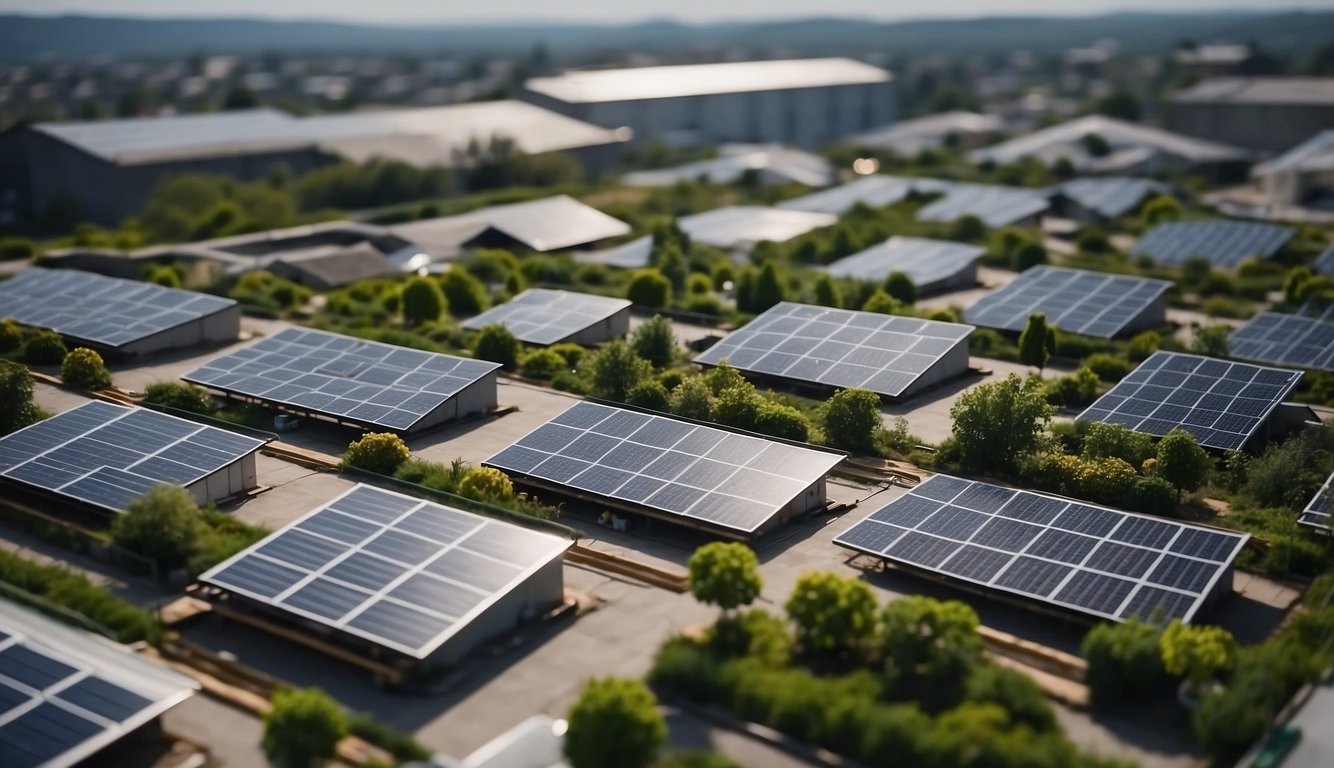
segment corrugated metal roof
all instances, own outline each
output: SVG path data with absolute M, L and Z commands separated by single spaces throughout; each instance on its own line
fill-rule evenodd
M 718 157 L 684 164 L 671 168 L 631 172 L 622 177 L 622 182 L 629 186 L 652 187 L 670 186 L 682 181 L 694 181 L 702 178 L 712 183 L 724 184 L 736 182 L 748 171 L 756 171 L 765 183 L 796 182 L 813 188 L 828 185 L 833 179 L 832 169 L 828 161 L 816 154 L 775 145 L 730 144 L 720 148 Z
M 762 241 L 785 242 L 814 229 L 835 224 L 838 218 L 832 214 L 789 210 L 756 206 L 734 206 L 711 210 L 679 219 L 678 224 L 693 240 L 722 248 L 742 247 Z
M 847 58 L 780 60 L 576 71 L 569 71 L 557 76 L 534 78 L 524 83 L 527 90 L 569 103 L 589 103 L 652 99 L 884 82 L 891 80 L 893 75 L 883 69 Z
M 486 208 L 459 215 L 406 223 L 390 227 L 391 233 L 428 247 L 461 246 L 488 229 L 494 229 L 536 251 L 542 252 L 563 249 L 629 234 L 631 229 L 629 225 L 566 195 L 560 195 L 541 199 Z
M 1334 78 L 1298 77 L 1227 77 L 1209 79 L 1171 97 L 1173 103 L 1284 104 L 1334 105 Z
M 1114 152 L 1130 149 L 1149 149 L 1199 163 L 1228 161 L 1245 159 L 1249 153 L 1245 150 L 1102 115 L 1089 115 L 1034 132 L 996 145 L 975 150 L 969 156 L 975 162 L 991 161 L 1004 164 L 1027 158 L 1035 158 L 1047 163 L 1068 158 L 1078 169 L 1097 163 L 1101 158 L 1091 153 L 1085 145 L 1085 139 L 1093 134 L 1103 139 Z

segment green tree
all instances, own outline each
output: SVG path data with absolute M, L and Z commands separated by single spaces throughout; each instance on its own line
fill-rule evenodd
M 669 399 L 669 408 L 672 413 L 679 416 L 700 421 L 705 421 L 709 420 L 713 407 L 713 395 L 703 377 L 689 377 L 671 391 Z
M 1213 324 L 1209 325 L 1201 325 L 1195 328 L 1190 345 L 1190 351 L 1203 356 L 1220 358 L 1225 357 L 1229 354 L 1229 340 L 1230 328 L 1223 324 Z
M 1050 357 L 1056 351 L 1056 339 L 1057 329 L 1053 326 L 1048 326 L 1044 313 L 1031 313 L 1019 339 L 1019 358 L 1024 364 L 1037 367 L 1039 371 L 1043 370 Z
M 587 364 L 591 374 L 591 380 L 594 392 L 600 397 L 621 402 L 625 401 L 630 391 L 643 380 L 653 376 L 653 367 L 649 362 L 638 355 L 631 346 L 624 341 L 618 339 L 606 345 L 591 356 Z
M 401 293 L 401 301 L 403 316 L 406 323 L 413 326 L 429 321 L 437 321 L 446 309 L 445 298 L 439 285 L 432 279 L 420 276 L 414 276 L 405 283 Z
M 60 365 L 67 353 L 67 349 L 61 337 L 53 331 L 39 330 L 31 335 L 24 344 L 21 351 L 21 357 L 24 362 L 34 365 Z
M 881 400 L 876 393 L 863 389 L 839 390 L 829 399 L 822 410 L 824 430 L 827 437 L 835 446 L 852 450 L 875 452 L 874 440 L 876 432 L 884 426 L 879 409 Z
M 814 285 L 814 303 L 820 306 L 838 308 L 842 306 L 842 296 L 838 285 L 828 273 L 821 273 L 816 279 Z
M 676 355 L 677 341 L 670 321 L 661 315 L 655 315 L 652 319 L 639 326 L 632 335 L 632 345 L 635 352 L 641 357 L 647 360 L 656 368 L 664 368 L 671 364 Z
M 894 314 L 902 310 L 902 305 L 895 299 L 881 289 L 876 289 L 864 303 L 862 307 L 862 311 L 884 314 Z
M 885 660 L 887 678 L 902 697 L 917 700 L 930 710 L 955 705 L 961 697 L 969 673 L 982 662 L 983 642 L 977 631 L 979 620 L 972 608 L 959 601 L 942 601 L 920 596 L 904 596 L 887 604 L 881 614 L 880 644 Z
M 627 679 L 605 678 L 590 680 L 570 710 L 564 744 L 564 752 L 573 768 L 646 768 L 653 763 L 667 736 L 667 726 L 653 695 L 641 681 Z
M 742 310 L 753 313 L 762 312 L 785 300 L 786 294 L 786 278 L 774 261 L 768 261 L 760 269 L 749 298 L 748 305 Z
M 264 717 L 263 749 L 270 762 L 277 768 L 317 768 L 334 756 L 338 743 L 348 731 L 347 718 L 336 702 L 318 688 L 301 689 L 281 689 L 273 696 L 271 709 Z
M 479 280 L 467 271 L 462 269 L 451 269 L 440 276 L 439 283 L 451 314 L 460 317 L 472 316 L 480 313 L 486 309 L 488 304 L 486 288 Z
M 1150 228 L 1162 223 L 1180 220 L 1184 211 L 1179 201 L 1174 196 L 1164 194 L 1155 196 L 1146 203 L 1141 212 L 1141 219 L 1144 226 Z
M 627 290 L 627 298 L 636 305 L 647 308 L 654 309 L 667 306 L 671 299 L 671 282 L 656 269 L 647 268 L 636 271 L 630 280 Z
M 1032 450 L 1055 409 L 1046 402 L 1043 382 L 1035 376 L 1024 380 L 1012 373 L 1005 380 L 983 384 L 962 394 L 951 408 L 952 433 L 959 449 L 961 466 L 968 471 L 1012 471 L 1018 455 Z
M 688 266 L 681 248 L 674 242 L 668 242 L 655 251 L 651 266 L 657 269 L 670 283 L 673 291 L 678 293 L 684 291 L 688 273 Z
M 27 368 L 4 360 L 0 360 L 0 435 L 6 435 L 35 423 L 39 418 L 39 412 L 33 401 L 33 380 Z
M 712 419 L 722 425 L 750 431 L 756 430 L 761 408 L 765 405 L 765 401 L 749 383 L 723 389 L 714 404 Z
M 716 605 L 729 613 L 740 606 L 749 605 L 759 596 L 763 583 L 758 570 L 758 560 L 753 550 L 745 544 L 734 542 L 713 542 L 697 548 L 687 562 L 690 590 L 697 600 L 705 604 Z
M 1121 623 L 1100 623 L 1088 632 L 1081 643 L 1081 653 L 1087 664 L 1086 677 L 1093 703 L 1097 707 L 1117 707 L 1145 703 L 1162 695 L 1167 687 L 1168 680 L 1159 645 L 1162 629 L 1155 625 L 1131 618 Z
M 1176 427 L 1160 440 L 1157 452 L 1157 473 L 1177 488 L 1178 502 L 1183 491 L 1192 491 L 1200 487 L 1206 482 L 1212 463 L 1208 453 L 1200 446 L 1189 432 Z
M 909 306 L 915 303 L 917 295 L 917 289 L 911 278 L 905 273 L 898 271 L 893 271 L 887 277 L 883 286 L 884 290 L 890 297 L 903 304 Z
M 132 551 L 150 558 L 169 568 L 183 565 L 194 552 L 200 537 L 202 520 L 200 512 L 192 496 L 182 486 L 158 485 L 130 502 L 123 513 L 113 518 L 110 533 L 115 543 Z
M 498 323 L 492 323 L 481 328 L 474 342 L 473 351 L 474 358 L 499 363 L 507 370 L 514 370 L 517 366 L 521 351 L 520 341 L 504 326 Z
M 825 572 L 813 572 L 800 575 L 785 607 L 788 615 L 796 627 L 798 641 L 810 652 L 833 652 L 856 649 L 864 645 L 875 630 L 876 603 L 869 587 L 860 581 Z
M 93 349 L 78 347 L 68 353 L 61 362 L 61 380 L 71 386 L 92 390 L 103 389 L 111 386 L 112 379 L 101 356 Z
M 1180 620 L 1173 620 L 1164 631 L 1159 641 L 1164 667 L 1168 674 L 1186 679 L 1191 689 L 1198 692 L 1206 685 L 1215 680 L 1220 673 L 1232 666 L 1235 642 L 1231 634 L 1221 627 L 1213 626 L 1195 626 L 1183 624 Z
M 1047 263 L 1048 255 L 1045 247 L 1039 242 L 1030 241 L 1022 244 L 1014 251 L 1011 263 L 1012 267 L 1015 271 L 1022 272 L 1032 267 Z
M 398 435 L 391 433 L 368 433 L 350 443 L 343 456 L 343 467 L 354 467 L 385 475 L 393 475 L 399 466 L 411 458 L 409 448 Z
M 1156 451 L 1151 436 L 1136 432 L 1123 425 L 1097 422 L 1088 423 L 1081 454 L 1083 459 L 1095 459 L 1113 457 L 1121 459 L 1134 467 L 1142 466 L 1145 460 L 1154 456 Z

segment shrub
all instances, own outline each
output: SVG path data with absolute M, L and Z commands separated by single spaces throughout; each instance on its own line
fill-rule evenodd
M 667 412 L 669 408 L 669 395 L 667 389 L 661 382 L 654 379 L 646 379 L 639 382 L 628 392 L 626 402 L 630 405 L 658 412 Z
M 838 285 L 830 275 L 822 272 L 816 279 L 814 286 L 814 304 L 834 308 L 841 308 L 843 299 Z
M 1107 353 L 1094 353 L 1083 360 L 1082 367 L 1086 367 L 1094 371 L 1102 381 L 1113 383 L 1118 381 L 1133 371 L 1136 366 L 1125 358 Z
M 434 280 L 426 277 L 414 276 L 405 283 L 401 293 L 401 302 L 404 321 L 409 325 L 418 325 L 426 321 L 437 321 L 446 309 L 445 299 L 440 287 Z
M 741 297 L 738 298 L 738 307 L 744 311 L 754 313 L 762 312 L 785 300 L 786 296 L 786 278 L 774 261 L 767 261 L 760 269 L 754 280 L 745 302 L 745 306 L 741 306 Z
M 1055 410 L 1045 402 L 1043 382 L 1035 377 L 1024 380 L 1012 374 L 1007 379 L 980 385 L 962 394 L 951 408 L 952 434 L 959 452 L 961 465 L 968 470 L 1008 470 L 1013 468 L 1016 457 L 1034 447 L 1042 430 Z
M 577 369 L 587 352 L 585 348 L 577 344 L 569 342 L 562 342 L 546 348 L 560 355 L 565 359 L 567 369 L 572 370 Z
M 1076 240 L 1076 244 L 1079 251 L 1087 253 L 1100 254 L 1110 253 L 1112 249 L 1111 243 L 1104 231 L 1095 227 L 1085 225 L 1080 231 Z
M 685 380 L 670 393 L 668 406 L 671 413 L 683 417 L 700 421 L 708 421 L 713 409 L 713 395 L 703 377 L 692 377 Z
M 1048 261 L 1047 251 L 1041 243 L 1029 241 L 1015 249 L 1012 261 L 1012 266 L 1015 271 L 1022 272 L 1032 267 L 1044 264 Z
M 881 612 L 880 646 L 885 658 L 886 675 L 891 685 L 901 698 L 918 700 L 927 709 L 936 710 L 954 706 L 962 698 L 965 681 L 983 659 L 983 640 L 977 631 L 979 620 L 972 608 L 959 601 L 941 601 L 921 596 L 905 596 L 888 603 Z
M 1192 491 L 1201 486 L 1207 481 L 1209 472 L 1212 467 L 1212 461 L 1205 449 L 1199 446 L 1191 434 L 1179 428 L 1175 428 L 1160 440 L 1157 453 L 1157 473 L 1173 485 L 1177 490 L 1179 496 L 1182 491 Z
M 2 238 L 0 242 L 0 261 L 25 260 L 32 260 L 37 254 L 36 244 L 31 240 L 24 238 Z
M 713 408 L 712 418 L 718 423 L 744 430 L 755 430 L 760 409 L 764 402 L 763 398 L 748 384 L 725 388 L 717 398 Z
M 525 352 L 520 359 L 519 366 L 522 374 L 530 378 L 546 380 L 550 379 L 560 372 L 568 369 L 566 359 L 559 354 L 546 347 Z
M 1056 327 L 1047 325 L 1044 313 L 1032 313 L 1029 317 L 1019 339 L 1019 359 L 1023 364 L 1037 367 L 1040 372 L 1056 349 Z
M 92 390 L 108 388 L 112 383 L 111 376 L 99 354 L 91 349 L 80 347 L 69 352 L 61 363 L 61 380 L 71 386 Z
M 207 415 L 213 413 L 215 406 L 213 398 L 205 389 L 188 383 L 169 381 L 151 383 L 145 390 L 144 395 L 145 402 L 194 413 Z
M 1122 459 L 1114 457 L 1106 457 L 1097 460 L 1081 461 L 1077 464 L 1076 479 L 1079 494 L 1089 499 L 1105 503 L 1114 503 L 1123 497 L 1137 477 L 1135 468 Z
M 593 354 L 586 364 L 590 373 L 593 391 L 600 397 L 621 402 L 625 401 L 630 391 L 643 380 L 652 376 L 652 365 L 635 353 L 631 346 L 624 341 L 618 339 L 608 344 Z
M 687 292 L 690 296 L 695 296 L 712 293 L 713 288 L 713 283 L 711 279 L 708 275 L 697 273 L 690 273 L 686 286 Z
M 902 305 L 894 298 L 882 290 L 878 289 L 863 303 L 862 311 L 884 314 L 894 314 L 902 309 Z
M 196 547 L 201 527 L 200 511 L 188 491 L 179 486 L 159 485 L 130 502 L 124 513 L 113 518 L 110 532 L 114 542 L 127 549 L 150 558 L 168 567 L 175 567 L 186 563 Z
M 182 282 L 180 274 L 169 265 L 149 264 L 144 268 L 142 278 L 144 282 L 170 288 L 182 288 Z
M 656 368 L 662 368 L 670 365 L 676 354 L 677 342 L 673 329 L 669 320 L 661 315 L 657 315 L 637 328 L 632 336 L 632 345 L 635 353 L 649 362 Z
M 758 570 L 758 561 L 753 550 L 745 544 L 733 542 L 715 542 L 698 547 L 687 563 L 690 591 L 697 600 L 703 603 L 717 606 L 728 612 L 742 606 L 751 604 L 760 593 L 763 583 Z
M 30 373 L 26 367 L 5 361 L 0 359 L 0 435 L 5 435 L 30 425 L 39 420 L 40 414 L 33 400 L 33 381 Z
M 1054 731 L 1057 725 L 1054 711 L 1044 691 L 1027 675 L 1017 670 L 993 664 L 982 664 L 975 667 L 966 682 L 964 697 L 966 701 L 977 703 L 992 703 L 1001 706 L 1015 723 L 1027 726 L 1036 732 Z
M 513 370 L 517 367 L 521 349 L 520 342 L 504 325 L 493 323 L 485 326 L 480 330 L 474 343 L 473 352 L 475 358 L 499 363 L 507 370 Z
M 0 550 L 0 581 L 16 589 L 52 604 L 63 607 L 106 629 L 112 638 L 122 643 L 157 640 L 160 635 L 160 628 L 151 613 L 119 598 L 102 588 L 94 585 L 84 576 L 60 564 L 39 564 L 7 551 Z
M 1136 477 L 1127 487 L 1122 501 L 1126 509 L 1161 516 L 1170 516 L 1176 511 L 1177 501 L 1175 489 L 1167 480 L 1155 475 Z
M 895 271 L 889 274 L 884 283 L 884 291 L 892 298 L 905 305 L 911 305 L 915 302 L 917 295 L 917 289 L 911 278 L 903 272 Z
M 809 439 L 809 424 L 804 415 L 794 407 L 772 402 L 762 403 L 757 412 L 754 427 L 757 432 L 782 439 L 805 442 Z
M 25 343 L 22 348 L 21 356 L 24 362 L 35 365 L 60 365 L 67 353 L 67 348 L 59 335 L 51 331 L 41 330 L 33 334 Z
M 633 303 L 642 307 L 653 309 L 664 307 L 670 303 L 671 295 L 671 282 L 657 270 L 652 268 L 636 270 L 630 281 L 627 290 L 627 298 Z
M 324 762 L 334 756 L 337 744 L 347 732 L 347 718 L 336 702 L 316 687 L 302 690 L 282 689 L 273 696 L 271 709 L 264 717 L 263 749 L 270 762 L 278 768 L 307 768 Z
M 464 269 L 451 269 L 439 277 L 439 285 L 447 304 L 449 312 L 456 316 L 472 316 L 480 313 L 487 308 L 488 302 L 485 286 L 475 277 Z
M 1229 353 L 1229 338 L 1230 328 L 1225 324 L 1215 324 L 1206 326 L 1202 325 L 1195 329 L 1189 347 L 1191 352 L 1208 357 L 1226 357 Z
M 879 409 L 880 397 L 873 392 L 863 389 L 849 389 L 836 392 L 827 402 L 822 410 L 823 422 L 825 434 L 833 445 L 847 449 L 871 452 L 875 451 L 874 438 L 877 431 L 884 426 Z
M 1151 436 L 1133 431 L 1123 425 L 1094 422 L 1088 424 L 1083 443 L 1082 457 L 1086 459 L 1094 459 L 1106 457 L 1115 457 L 1123 460 L 1135 467 L 1143 466 L 1144 461 L 1156 454 Z
M 590 680 L 570 710 L 564 744 L 564 751 L 573 768 L 648 768 L 667 737 L 667 726 L 651 692 L 639 680 L 604 678 Z
M 860 647 L 869 639 L 875 628 L 875 599 L 867 585 L 859 581 L 842 577 L 832 573 L 812 572 L 800 576 L 784 609 L 796 627 L 798 641 L 808 652 L 830 652 Z
M 481 501 L 506 501 L 514 497 L 514 489 L 510 478 L 500 470 L 488 467 L 475 467 L 466 471 L 458 485 L 458 493 L 465 497 Z
M 0 352 L 10 351 L 18 348 L 23 343 L 23 328 L 12 318 L 7 317 L 0 320 Z
M 1127 356 L 1132 362 L 1139 362 L 1145 360 L 1161 347 L 1161 335 L 1155 331 L 1149 330 L 1135 335 L 1128 341 Z
M 1144 703 L 1161 697 L 1167 690 L 1170 682 L 1163 664 L 1159 647 L 1162 628 L 1131 618 L 1120 624 L 1108 623 L 1099 624 L 1086 634 L 1081 644 L 1081 653 L 1088 665 L 1086 678 L 1094 705 L 1101 707 L 1117 707 Z
M 1080 367 L 1073 374 L 1046 381 L 1048 403 L 1065 407 L 1080 407 L 1090 404 L 1096 399 L 1100 381 L 1098 375 L 1089 367 Z
M 1244 493 L 1262 507 L 1283 507 L 1293 511 L 1301 510 L 1315 494 L 1329 473 L 1329 457 L 1334 451 L 1334 431 L 1327 428 L 1310 428 L 1279 444 L 1269 446 L 1262 455 L 1248 462 L 1245 472 Z
M 986 235 L 986 226 L 979 217 L 970 214 L 958 218 L 950 225 L 948 235 L 949 239 L 962 242 L 974 242 L 982 240 Z
M 391 433 L 369 433 L 350 443 L 343 456 L 343 467 L 354 467 L 385 475 L 393 475 L 398 468 L 411 457 L 408 447 L 398 435 Z

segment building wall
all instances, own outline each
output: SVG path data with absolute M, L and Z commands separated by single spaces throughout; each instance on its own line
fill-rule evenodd
M 241 318 L 241 307 L 237 304 L 211 315 L 192 321 L 124 346 L 120 351 L 129 356 L 147 355 L 169 350 L 236 341 L 240 334 Z
M 926 296 L 973 288 L 977 285 L 978 280 L 977 276 L 978 262 L 973 260 L 965 267 L 947 278 L 917 286 L 918 296 Z
M 1156 299 L 1149 306 L 1128 324 L 1122 335 L 1128 336 L 1143 331 L 1157 329 L 1164 325 L 1166 321 L 1166 311 L 1167 301 L 1165 293 Z
M 966 373 L 969 365 L 969 352 L 968 341 L 966 337 L 959 341 L 935 363 L 918 377 L 904 392 L 901 398 L 908 398 L 917 393 Z
M 412 431 L 419 432 L 435 426 L 470 416 L 483 414 L 498 405 L 497 383 L 498 371 L 492 371 L 447 400 L 420 421 Z
M 777 143 L 813 148 L 852 134 L 893 123 L 895 93 L 893 81 L 876 83 L 639 100 L 571 104 L 526 90 L 524 98 L 543 107 L 608 128 L 627 127 L 633 130 L 632 143 L 660 139 L 679 144 L 705 145 L 726 142 L 754 142 Z
M 187 487 L 197 504 L 204 505 L 211 501 L 219 501 L 252 490 L 258 486 L 256 460 L 256 454 L 252 453 Z
M 1175 102 L 1168 106 L 1168 128 L 1174 131 L 1219 142 L 1277 154 L 1297 146 L 1317 133 L 1334 125 L 1334 104 L 1265 104 L 1206 102 Z
M 563 559 L 558 557 L 537 571 L 473 619 L 426 660 L 427 665 L 455 665 L 471 652 L 487 642 L 534 619 L 561 604 L 564 600 Z
M 629 333 L 630 315 L 630 308 L 626 307 L 613 315 L 563 340 L 586 346 L 592 346 L 611 339 L 623 337 Z

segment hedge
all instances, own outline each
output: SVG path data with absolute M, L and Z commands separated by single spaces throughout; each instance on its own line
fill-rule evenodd
M 115 640 L 126 643 L 146 640 L 152 642 L 160 638 L 161 629 L 151 613 L 119 598 L 92 584 L 87 578 L 62 566 L 35 563 L 8 552 L 0 551 L 0 581 L 38 598 L 37 603 L 45 603 L 69 609 L 109 631 Z

